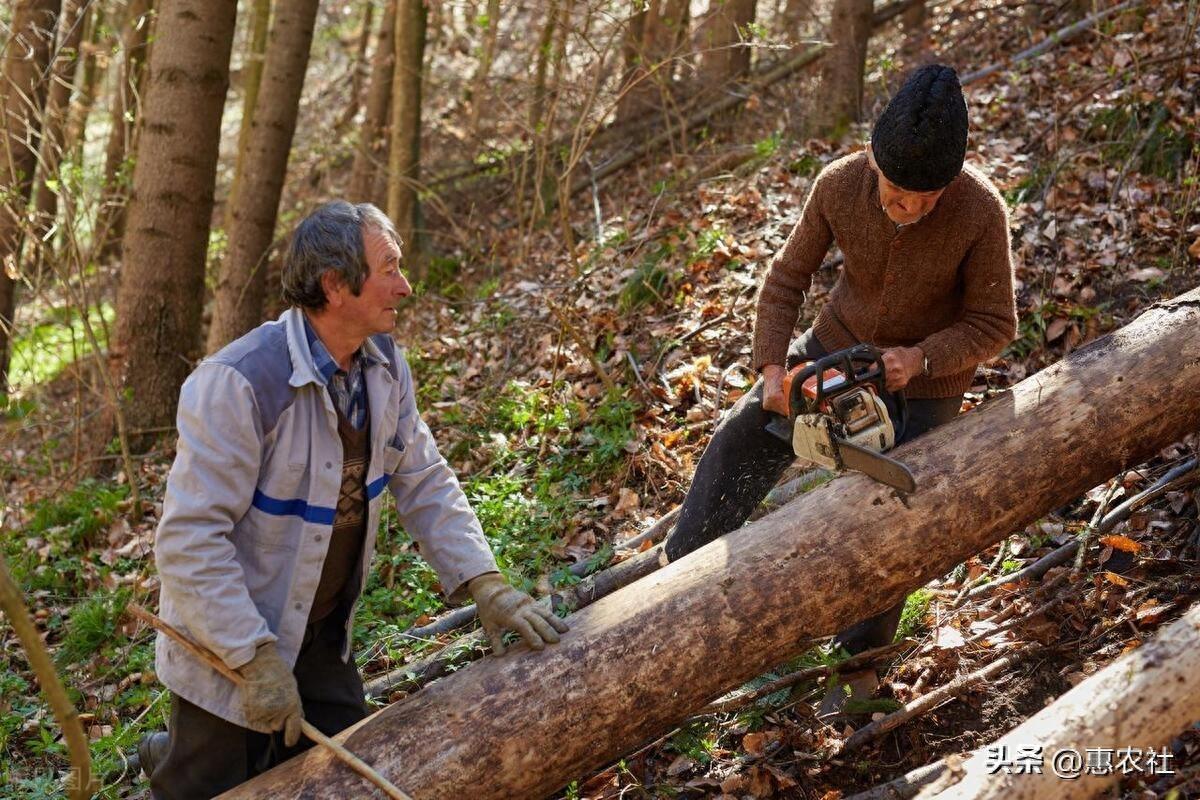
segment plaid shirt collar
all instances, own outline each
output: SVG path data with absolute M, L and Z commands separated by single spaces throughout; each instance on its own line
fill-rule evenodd
M 367 397 L 364 374 L 365 367 L 378 363 L 377 359 L 366 352 L 366 348 L 360 346 L 352 355 L 349 370 L 342 370 L 317 335 L 308 318 L 304 314 L 304 324 L 308 345 L 318 372 L 329 393 L 336 408 L 351 424 L 356 430 L 362 430 L 367 418 Z

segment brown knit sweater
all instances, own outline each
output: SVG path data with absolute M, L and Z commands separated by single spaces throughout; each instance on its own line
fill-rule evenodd
M 1016 335 L 1016 316 L 1007 210 L 1002 198 L 987 177 L 967 165 L 949 185 L 931 212 L 914 224 L 896 227 L 880 206 L 876 177 L 863 150 L 828 164 L 817 177 L 799 220 L 770 266 L 759 297 L 753 347 L 753 367 L 783 363 L 804 296 L 834 239 L 845 256 L 840 277 L 814 323 L 816 337 L 829 352 L 863 341 L 880 347 L 919 346 L 928 358 L 930 375 L 914 377 L 905 390 L 910 398 L 953 397 L 970 387 L 976 365 L 998 354 Z

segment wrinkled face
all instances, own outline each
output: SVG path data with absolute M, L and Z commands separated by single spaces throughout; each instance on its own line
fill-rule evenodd
M 872 152 L 868 147 L 868 157 L 870 165 L 877 177 L 880 204 L 887 215 L 894 223 L 903 225 L 916 222 L 933 210 L 945 188 L 927 192 L 908 191 L 897 186 L 887 179 L 877 165 Z
M 390 332 L 394 329 L 398 315 L 396 304 L 413 292 L 410 285 L 400 270 L 401 250 L 387 234 L 368 227 L 363 230 L 364 249 L 369 273 L 357 297 L 343 284 L 335 288 L 336 302 L 332 296 L 330 306 L 344 320 L 347 327 L 364 336 Z

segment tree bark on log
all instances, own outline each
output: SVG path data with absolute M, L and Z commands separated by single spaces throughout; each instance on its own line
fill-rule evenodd
M 688 555 L 575 614 L 561 643 L 536 654 L 519 645 L 511 655 L 474 664 L 381 711 L 336 737 L 417 799 L 541 797 L 656 738 L 723 693 L 796 654 L 804 639 L 829 634 L 891 606 L 905 595 L 1045 513 L 1194 430 L 1200 404 L 1200 289 L 1195 291 L 1153 307 L 1128 326 L 1093 342 L 1014 387 L 1009 393 L 893 451 L 915 474 L 919 491 L 906 497 L 860 474 L 844 474 L 763 518 Z M 358 779 L 320 752 L 308 752 L 229 792 L 227 798 L 352 796 Z
M 1158 747 L 1158 752 L 1200 717 L 1200 696 L 1196 684 L 1200 669 L 1200 604 L 1196 604 L 1178 621 L 1158 631 L 1150 641 L 1104 668 L 996 742 L 975 753 L 962 767 L 960 781 L 941 791 L 927 790 L 917 797 L 941 800 L 986 800 L 990 798 L 1009 800 L 1068 800 L 1097 797 L 1122 778 L 1122 770 L 1114 768 L 1109 775 L 1083 774 L 1071 781 L 1060 778 L 1051 766 L 1057 753 L 1074 749 L 1085 760 L 1088 748 L 1113 750 L 1112 765 L 1117 764 L 1117 749 Z M 1042 774 L 990 774 L 988 752 L 1008 753 L 1010 758 L 1029 746 L 1041 746 L 1045 765 Z

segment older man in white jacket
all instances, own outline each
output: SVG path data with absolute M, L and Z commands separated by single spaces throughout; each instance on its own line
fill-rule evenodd
M 284 294 L 292 307 L 276 321 L 264 324 L 201 363 L 182 388 L 178 413 L 179 440 L 154 549 L 161 582 L 161 614 L 248 678 L 242 690 L 162 636 L 157 640 L 156 667 L 173 700 L 168 734 L 150 738 L 140 749 L 155 799 L 211 798 L 299 751 L 300 716 L 331 736 L 365 716 L 361 678 L 350 655 L 353 608 L 369 574 L 385 485 L 395 497 L 398 518 L 437 573 L 451 602 L 471 594 L 498 653 L 504 629 L 516 630 L 534 649 L 558 640 L 566 625 L 503 580 L 476 517 L 417 409 L 411 373 L 391 337 L 398 302 L 412 291 L 400 270 L 401 244 L 390 221 L 376 207 L 335 201 L 319 208 L 297 226 L 284 268 Z

